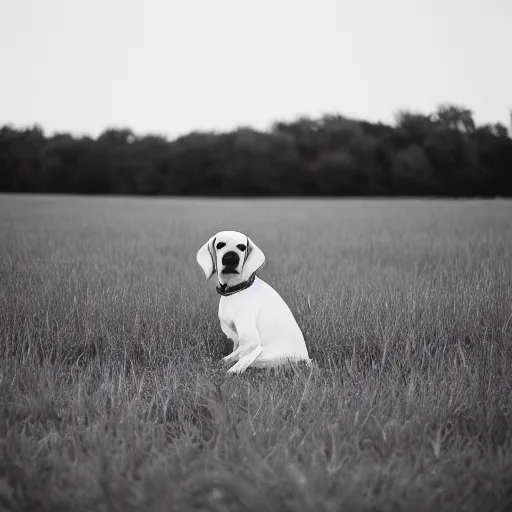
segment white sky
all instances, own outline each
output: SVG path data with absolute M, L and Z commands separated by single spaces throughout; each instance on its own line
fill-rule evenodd
M 440 102 L 455 102 L 473 110 L 477 123 L 502 121 L 509 128 L 512 103 L 512 0 L 84 0 L 0 0 L 0 124 L 13 123 L 19 127 L 39 123 L 47 132 L 66 131 L 96 135 L 107 127 L 130 127 L 138 134 L 159 133 L 172 137 L 197 129 L 226 130 L 241 124 L 266 129 L 273 120 L 336 113 L 372 121 L 393 122 L 396 111 L 401 108 L 432 112 Z

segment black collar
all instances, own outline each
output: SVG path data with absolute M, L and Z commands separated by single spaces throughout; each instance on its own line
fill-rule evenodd
M 220 284 L 215 288 L 219 294 L 223 296 L 227 296 L 231 295 L 248 288 L 253 284 L 255 279 L 256 275 L 257 274 L 253 273 L 248 280 L 231 287 L 227 288 L 227 284 Z

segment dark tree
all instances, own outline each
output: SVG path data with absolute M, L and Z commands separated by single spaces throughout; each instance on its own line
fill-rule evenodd
M 62 133 L 47 137 L 38 126 L 21 130 L 8 125 L 0 128 L 0 192 L 76 193 L 81 194 L 246 196 L 512 196 L 512 143 L 506 127 L 499 123 L 476 127 L 471 110 L 455 105 L 441 105 L 433 114 L 403 111 L 397 113 L 395 126 L 352 119 L 339 115 L 326 115 L 319 119 L 300 118 L 291 122 L 277 122 L 267 133 L 244 127 L 226 133 L 193 132 L 171 141 L 159 135 L 138 136 L 128 129 L 107 129 L 95 139 Z

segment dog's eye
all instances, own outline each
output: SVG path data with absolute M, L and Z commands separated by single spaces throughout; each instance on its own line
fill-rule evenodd
M 221 249 L 227 244 L 223 242 L 219 242 L 220 243 L 217 243 L 216 247 L 217 249 Z
M 241 251 L 244 252 L 246 249 L 246 245 L 242 244 L 238 244 L 236 247 Z

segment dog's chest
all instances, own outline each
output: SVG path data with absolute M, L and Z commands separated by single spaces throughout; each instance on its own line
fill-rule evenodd
M 232 329 L 236 332 L 235 324 L 235 320 L 237 316 L 237 309 L 236 304 L 231 303 L 223 299 L 220 300 L 218 315 L 220 320 L 226 324 Z
M 218 315 L 220 320 L 230 327 L 236 332 L 235 325 L 239 323 L 241 319 L 256 321 L 261 309 L 261 303 L 263 295 L 259 283 L 255 282 L 250 288 L 228 296 L 221 296 L 219 304 Z

